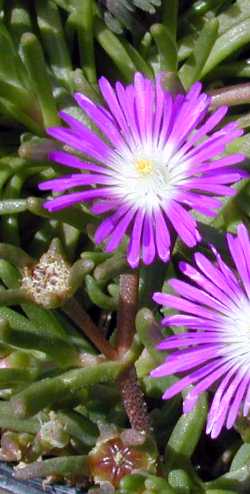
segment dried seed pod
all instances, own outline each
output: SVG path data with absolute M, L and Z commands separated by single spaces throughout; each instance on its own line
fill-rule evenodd
M 60 247 L 57 240 L 55 238 L 51 244 L 48 251 L 42 255 L 38 262 L 32 266 L 26 266 L 23 271 L 23 276 L 21 286 L 34 302 L 46 308 L 53 308 L 61 305 L 71 294 L 69 282 L 70 272 L 70 267 L 60 251 Z

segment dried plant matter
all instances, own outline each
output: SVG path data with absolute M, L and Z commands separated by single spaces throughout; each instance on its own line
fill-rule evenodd
M 102 0 L 48 0 L 0 2 L 0 431 L 0 458 L 15 468 L 9 484 L 40 478 L 44 484 L 63 483 L 93 494 L 247 494 L 249 490 L 249 298 L 249 159 L 250 155 L 249 76 L 250 5 L 248 0 Z M 0 474 L 0 489 L 5 487 Z

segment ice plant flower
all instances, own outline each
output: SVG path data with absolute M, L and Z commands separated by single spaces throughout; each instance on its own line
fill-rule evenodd
M 191 384 L 194 385 L 186 396 L 184 402 L 184 413 L 191 412 L 200 394 L 216 383 L 217 388 L 213 398 L 207 421 L 207 433 L 216 438 L 224 425 L 229 429 L 233 426 L 241 408 L 244 416 L 248 415 L 250 408 L 250 240 L 245 226 L 241 224 L 238 228 L 237 236 L 227 235 L 228 246 L 236 271 L 234 272 L 224 261 L 213 246 L 212 250 L 215 256 L 215 263 L 211 262 L 207 257 L 200 253 L 194 255 L 195 267 L 185 262 L 180 262 L 180 270 L 190 281 L 183 281 L 175 279 L 169 281 L 170 286 L 180 295 L 154 293 L 154 300 L 158 303 L 181 312 L 180 314 L 169 315 L 163 319 L 163 326 L 185 326 L 188 331 L 168 337 L 158 345 L 158 349 L 170 351 L 164 363 L 151 372 L 151 376 L 160 377 L 181 372 L 186 374 L 179 381 L 167 389 L 163 396 L 164 399 L 169 399 Z
M 191 208 L 205 215 L 213 216 L 221 202 L 215 196 L 234 195 L 234 190 L 229 186 L 241 179 L 242 171 L 232 166 L 244 160 L 242 153 L 221 157 L 226 145 L 243 133 L 233 122 L 218 130 L 214 130 L 228 112 L 224 106 L 208 116 L 210 97 L 201 92 L 201 83 L 195 83 L 186 95 L 182 94 L 174 96 L 163 88 L 160 75 L 155 81 L 147 80 L 141 73 L 135 73 L 134 83 L 125 87 L 118 81 L 113 88 L 105 77 L 99 79 L 99 87 L 106 107 L 94 103 L 83 94 L 75 93 L 75 100 L 97 127 L 99 133 L 89 129 L 85 124 L 62 110 L 60 116 L 69 127 L 48 128 L 48 134 L 85 157 L 81 159 L 72 153 L 63 150 L 50 153 L 50 159 L 80 172 L 40 183 L 40 189 L 64 194 L 45 202 L 44 206 L 50 211 L 55 211 L 80 202 L 91 201 L 93 214 L 105 215 L 95 233 L 95 242 L 106 241 L 106 251 L 111 252 L 117 248 L 127 232 L 130 238 L 128 249 L 128 262 L 133 267 L 137 266 L 141 258 L 145 264 L 150 264 L 157 257 L 164 261 L 168 261 L 171 250 L 171 230 L 175 230 L 187 246 L 192 247 L 201 240 L 196 221 L 190 212 Z M 71 192 L 75 186 L 77 191 Z

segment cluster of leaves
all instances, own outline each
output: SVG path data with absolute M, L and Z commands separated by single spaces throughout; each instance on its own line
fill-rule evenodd
M 89 453 L 95 447 L 101 425 L 115 428 L 119 433 L 128 427 L 128 422 L 115 381 L 124 368 L 126 362 L 104 360 L 79 330 L 81 318 L 76 309 L 83 306 L 106 336 L 114 339 L 115 315 L 119 297 L 118 276 L 127 269 L 122 248 L 112 256 L 93 246 L 92 236 L 96 220 L 83 205 L 71 207 L 62 212 L 50 213 L 42 208 L 43 197 L 39 195 L 37 185 L 40 181 L 58 176 L 58 166 L 47 161 L 47 154 L 59 144 L 46 137 L 46 127 L 60 124 L 58 111 L 64 109 L 91 126 L 91 122 L 75 107 L 72 95 L 76 91 L 82 91 L 95 101 L 100 99 L 97 84 L 98 75 L 105 74 L 109 79 L 130 82 L 135 71 L 140 71 L 150 78 L 160 70 L 169 73 L 166 82 L 173 90 L 177 85 L 177 76 L 186 90 L 196 79 L 202 79 L 208 91 L 249 79 L 250 4 L 248 0 L 205 0 L 180 2 L 179 9 L 177 0 L 106 1 L 105 5 L 112 17 L 104 15 L 104 3 L 91 0 L 38 0 L 30 3 L 20 0 L 0 1 L 0 212 L 1 232 L 0 255 L 0 397 L 1 456 L 5 461 L 32 463 L 15 474 L 21 478 L 39 477 L 69 481 L 74 484 L 84 484 L 89 476 Z M 190 258 L 191 253 L 177 243 L 172 263 L 165 268 L 158 264 L 146 271 L 141 270 L 140 305 L 149 307 L 138 313 L 135 339 L 127 360 L 135 363 L 138 378 L 146 396 L 154 429 L 154 440 L 160 456 L 157 471 L 134 473 L 123 478 L 117 488 L 116 493 L 223 494 L 249 492 L 249 425 L 241 420 L 238 425 L 239 433 L 226 434 L 212 445 L 202 432 L 206 416 L 206 396 L 201 397 L 193 412 L 187 416 L 181 415 L 180 398 L 163 404 L 160 398 L 170 379 L 153 380 L 147 375 L 163 358 L 155 349 L 158 329 L 152 333 L 149 323 L 154 318 L 150 292 L 161 288 L 164 278 L 171 276 L 180 254 Z M 52 239 L 60 239 L 53 243 L 70 265 L 69 292 L 74 299 L 57 308 L 43 308 L 25 295 L 20 282 L 25 267 L 30 266 L 49 249 Z M 235 198 L 226 202 L 219 216 L 208 225 L 200 218 L 205 244 L 212 239 L 223 249 L 221 232 L 233 228 L 240 221 L 249 222 L 249 182 L 245 181 Z M 240 150 L 250 157 L 250 115 L 248 111 L 250 96 L 239 87 L 236 96 L 230 92 L 228 103 L 233 107 L 230 116 L 246 129 L 245 135 L 232 145 L 230 151 Z M 145 24 L 138 15 L 140 7 L 147 12 Z M 214 98 L 214 105 L 220 104 L 221 96 L 219 92 Z M 135 22 L 140 24 L 140 29 L 134 31 Z
M 103 14 L 106 24 L 113 31 L 119 34 L 121 34 L 125 28 L 133 33 L 142 34 L 145 29 L 145 25 L 147 22 L 147 17 L 145 13 L 151 14 L 156 14 L 157 10 L 161 5 L 161 0 L 122 0 L 118 2 L 114 0 L 100 0 L 100 3 L 103 8 Z

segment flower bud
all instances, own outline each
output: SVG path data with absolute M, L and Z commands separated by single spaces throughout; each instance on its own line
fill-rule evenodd
M 156 452 L 152 445 L 150 440 L 143 433 L 139 433 L 131 430 L 132 431 L 124 431 L 120 434 L 117 432 L 110 433 L 110 436 L 101 436 L 94 449 L 89 454 L 89 466 L 91 474 L 97 483 L 109 482 L 115 487 L 119 486 L 120 481 L 125 475 L 142 470 L 144 471 L 155 472 L 156 468 Z

